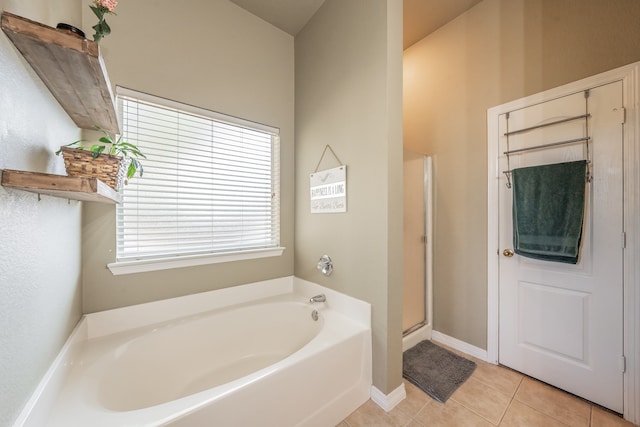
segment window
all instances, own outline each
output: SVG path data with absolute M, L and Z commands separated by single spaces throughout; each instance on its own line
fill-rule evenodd
M 260 253 L 279 248 L 279 147 L 278 130 L 270 127 L 118 87 L 117 96 L 122 128 L 122 139 L 138 146 L 147 157 L 143 160 L 144 176 L 132 178 L 123 190 L 123 203 L 117 206 L 117 265 L 133 261 L 143 265 L 147 261 L 169 261 L 177 259 L 210 259 L 196 264 L 208 263 L 218 255 Z

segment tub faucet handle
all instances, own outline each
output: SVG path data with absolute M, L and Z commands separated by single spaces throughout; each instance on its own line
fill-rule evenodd
M 320 302 L 324 302 L 326 301 L 326 297 L 324 294 L 320 294 L 310 298 L 309 301 L 311 303 Z
M 333 263 L 331 259 L 328 255 L 323 255 L 320 259 L 317 265 L 317 269 L 322 272 L 325 276 L 330 276 L 333 270 Z

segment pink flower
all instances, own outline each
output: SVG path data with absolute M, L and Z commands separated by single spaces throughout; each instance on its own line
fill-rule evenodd
M 108 9 L 109 12 L 113 12 L 116 7 L 117 7 L 118 1 L 116 0 L 95 0 L 95 2 L 96 6 Z

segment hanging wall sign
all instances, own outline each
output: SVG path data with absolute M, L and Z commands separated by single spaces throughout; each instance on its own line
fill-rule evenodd
M 346 197 L 346 164 L 335 168 L 322 171 L 318 171 L 310 175 L 310 191 L 311 213 L 335 213 L 346 212 L 347 208 Z

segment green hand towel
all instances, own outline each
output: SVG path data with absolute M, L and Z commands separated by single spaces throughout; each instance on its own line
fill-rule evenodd
M 515 253 L 530 258 L 574 264 L 578 262 L 583 225 L 586 185 L 587 161 L 578 161 L 514 169 L 512 173 L 513 181 L 513 236 Z

